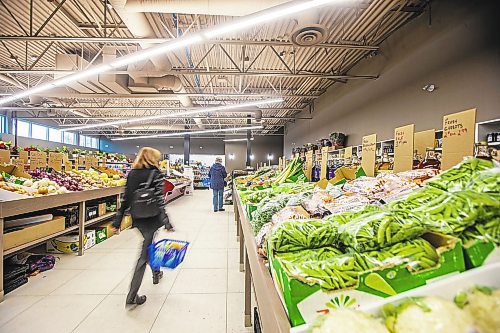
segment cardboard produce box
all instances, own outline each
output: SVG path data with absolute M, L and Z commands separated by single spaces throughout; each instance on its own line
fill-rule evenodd
M 8 250 L 12 248 L 26 244 L 30 242 L 35 241 L 41 238 L 46 237 L 61 231 L 65 229 L 65 217 L 56 216 L 50 221 L 44 222 L 39 224 L 28 226 L 20 230 L 15 231 L 4 234 L 4 250 Z
M 99 244 L 103 242 L 108 238 L 109 238 L 107 232 L 107 227 L 105 226 L 100 226 L 96 227 L 89 228 L 95 231 L 96 240 L 96 244 Z
M 409 272 L 406 263 L 378 268 L 364 272 L 359 275 L 358 282 L 355 287 L 326 292 L 317 284 L 310 285 L 296 279 L 290 278 L 281 265 L 280 261 L 274 257 L 270 248 L 268 248 L 268 254 L 271 266 L 271 273 L 280 298 L 288 314 L 290 322 L 293 327 L 314 321 L 318 313 L 327 312 L 331 309 L 342 307 L 356 308 L 378 302 L 382 299 L 425 285 L 432 279 L 449 274 L 465 271 L 465 266 L 461 241 L 454 237 L 437 234 L 429 233 L 422 236 L 436 248 L 440 257 L 440 262 L 436 267 L 416 272 Z
M 102 216 L 106 214 L 106 203 L 99 203 L 98 208 L 98 216 Z
M 52 253 L 74 253 L 78 252 L 79 248 L 79 234 L 71 234 L 56 238 L 48 242 L 47 243 L 47 252 Z M 86 230 L 84 238 L 84 250 L 90 249 L 92 247 L 96 244 L 96 234 L 95 230 Z
M 131 227 L 132 225 L 132 219 L 130 215 L 125 215 L 122 220 L 120 230 L 124 230 Z
M 99 228 L 106 228 L 106 235 L 107 239 L 108 239 L 115 235 L 114 234 L 112 227 L 112 222 L 108 222 L 99 226 L 101 227 Z
M 463 246 L 465 262 L 467 269 L 475 268 L 483 265 L 495 262 L 500 262 L 500 248 L 497 247 L 495 243 L 490 241 L 473 240 L 468 242 Z

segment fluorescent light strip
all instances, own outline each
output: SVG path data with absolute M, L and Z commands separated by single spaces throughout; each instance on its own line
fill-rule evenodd
M 225 139 L 222 141 L 227 142 L 238 142 L 247 141 L 248 139 L 246 138 L 237 138 L 233 139 Z M 252 141 L 253 139 L 252 137 L 250 140 Z
M 186 47 L 193 44 L 201 42 L 206 39 L 216 38 L 228 33 L 232 33 L 246 29 L 253 26 L 259 25 L 307 10 L 335 2 L 344 2 L 348 0 L 312 0 L 308 1 L 295 1 L 274 7 L 273 9 L 249 15 L 232 21 L 227 23 L 174 39 L 169 40 L 163 43 L 116 59 L 106 64 L 96 66 L 89 69 L 77 72 L 38 86 L 23 91 L 2 99 L 0 99 L 0 105 L 6 104 L 31 95 L 40 93 L 47 90 L 98 74 L 144 60 L 162 54 Z
M 245 130 L 261 129 L 264 127 L 261 125 L 257 126 L 253 126 L 219 129 L 206 130 L 194 131 L 180 132 L 163 134 L 149 135 L 130 137 L 126 137 L 110 139 L 113 141 L 122 141 L 126 140 L 145 139 L 159 138 L 194 134 L 216 133 L 221 132 L 225 132 Z
M 65 131 L 75 131 L 103 127 L 113 126 L 133 123 L 167 118 L 173 118 L 181 116 L 192 115 L 196 115 L 202 113 L 206 113 L 210 112 L 230 110 L 235 109 L 256 106 L 267 104 L 278 103 L 283 102 L 283 99 L 278 99 L 262 100 L 253 102 L 227 105 L 217 107 L 205 108 L 197 108 L 186 111 L 168 114 L 157 115 L 151 116 L 127 119 L 86 125 L 79 126 L 63 129 L 60 130 Z

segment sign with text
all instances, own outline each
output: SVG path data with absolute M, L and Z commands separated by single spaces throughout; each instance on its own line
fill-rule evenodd
M 73 165 L 69 158 L 67 154 L 64 154 L 63 157 L 63 164 L 66 172 L 72 170 Z
M 365 136 L 362 139 L 362 160 L 361 165 L 367 176 L 373 177 L 375 174 L 376 150 L 376 133 L 371 135 Z
M 9 164 L 11 160 L 10 154 L 10 150 L 0 150 L 0 163 L 4 163 Z
M 396 128 L 394 134 L 394 172 L 399 172 L 403 171 L 412 170 L 413 163 L 414 141 L 414 124 L 410 124 L 412 125 L 408 125 Z
M 48 166 L 59 172 L 62 171 L 63 158 L 63 154 L 61 153 L 57 153 L 51 152 L 50 154 L 49 152 L 49 157 Z
M 23 171 L 24 171 L 24 160 L 18 158 L 16 159 L 12 159 L 12 165 L 14 165 L 18 170 Z
M 43 168 L 47 167 L 47 155 L 45 152 L 31 151 L 30 154 L 30 170 L 34 170 L 38 168 Z
M 344 158 L 347 159 L 351 159 L 353 154 L 352 151 L 353 153 L 353 147 L 351 146 L 347 147 L 346 147 L 344 151 Z
M 475 129 L 476 109 L 471 109 L 465 111 L 444 116 L 443 119 L 443 135 L 442 152 L 441 169 L 446 170 L 461 162 L 465 156 L 473 156 L 474 151 Z
M 85 156 L 85 169 L 88 170 L 92 167 L 92 165 L 93 157 L 91 156 Z
M 77 162 L 78 162 L 77 165 L 78 163 L 77 167 L 81 167 L 80 166 L 84 167 L 85 165 L 86 159 L 85 161 L 85 156 L 79 156 Z
M 313 157 L 313 151 L 310 151 L 306 152 L 306 176 L 308 180 L 311 180 L 312 176 Z
M 96 156 L 91 156 L 91 164 L 92 168 L 97 168 L 98 166 L 98 157 Z
M 435 148 L 435 141 L 436 133 L 435 129 L 429 129 L 431 130 L 427 130 L 414 133 L 414 150 L 416 150 L 418 155 L 419 155 L 423 158 L 425 157 L 426 149 L 429 147 Z
M 24 150 L 19 152 L 19 159 L 25 160 L 23 161 L 25 162 L 23 163 L 28 164 L 29 160 L 28 153 L 28 151 L 24 151 Z

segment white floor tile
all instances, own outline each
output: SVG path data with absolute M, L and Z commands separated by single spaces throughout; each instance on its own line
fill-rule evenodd
M 232 268 L 234 269 L 228 269 L 228 289 L 227 289 L 229 293 L 240 293 L 244 292 L 244 272 L 240 272 L 239 269 Z
M 148 296 L 146 303 L 131 310 L 125 310 L 125 297 L 122 295 L 109 295 L 94 310 L 77 328 L 74 332 L 79 333 L 95 332 L 104 333 L 113 333 L 117 332 L 124 333 L 145 333 L 149 332 L 162 306 L 165 301 L 166 295 L 158 295 Z
M 0 331 L 4 332 L 1 327 L 10 320 L 18 315 L 30 307 L 34 304 L 42 299 L 42 296 L 15 296 L 11 294 L 6 295 L 4 302 L 0 303 Z
M 121 253 L 115 252 L 106 254 L 103 258 L 98 261 L 90 266 L 89 269 L 123 269 L 130 270 L 134 268 L 137 262 L 137 260 L 140 254 L 140 249 L 134 250 L 128 250 L 131 252 L 119 252 Z
M 192 249 L 227 249 L 228 247 L 228 243 L 227 238 L 222 240 L 217 241 L 207 240 L 196 240 L 192 246 Z
M 153 283 L 151 270 L 147 267 L 141 286 L 139 294 L 150 295 L 167 295 L 170 291 L 179 272 L 179 270 L 163 270 L 164 275 L 159 284 L 155 285 Z M 111 293 L 114 294 L 119 294 L 126 295 L 129 290 L 132 277 L 132 273 L 129 273 L 118 285 Z
M 183 269 L 188 268 L 227 268 L 227 249 L 194 249 L 189 251 L 186 257 L 182 266 Z
M 222 333 L 226 331 L 226 293 L 218 294 L 181 294 L 169 295 L 150 333 L 177 332 L 185 332 Z
M 208 241 L 218 242 L 222 241 L 227 240 L 227 232 L 223 231 L 209 231 L 205 232 L 201 231 L 196 240 L 197 242 L 199 241 L 203 242 Z
M 227 333 L 234 333 L 253 332 L 253 327 L 244 327 L 244 293 L 227 293 Z M 253 305 L 252 307 L 252 315 L 253 313 Z M 252 319 L 253 321 L 253 314 Z
M 36 276 L 30 277 L 28 283 L 13 291 L 12 294 L 17 296 L 24 295 L 36 296 L 37 295 L 47 295 L 51 293 L 55 290 L 74 278 L 79 274 L 83 272 L 82 270 L 64 270 L 61 269 L 57 270 L 53 270 L 44 272 Z
M 56 262 L 55 269 L 61 269 L 65 270 L 70 269 L 70 270 L 79 269 L 77 270 L 87 269 L 93 264 L 103 258 L 105 254 L 103 253 L 86 253 L 85 255 L 79 256 L 75 254 L 54 254 L 58 260 Z
M 227 289 L 227 269 L 181 269 L 172 289 L 171 293 L 175 294 L 190 293 L 225 293 Z
M 240 265 L 239 260 L 240 262 L 239 253 L 239 249 L 229 249 L 228 252 L 228 269 L 235 269 L 239 270 Z
M 52 293 L 55 295 L 83 295 L 81 294 L 94 295 L 109 294 L 123 279 L 129 272 L 129 270 L 119 270 L 115 269 L 113 270 L 88 270 L 84 271 L 68 282 L 57 289 Z
M 0 328 L 1 332 L 16 333 L 31 333 L 35 332 L 40 333 L 61 333 L 72 332 L 85 317 L 102 301 L 105 296 L 101 295 L 67 295 L 65 296 L 48 296 L 44 298 Z

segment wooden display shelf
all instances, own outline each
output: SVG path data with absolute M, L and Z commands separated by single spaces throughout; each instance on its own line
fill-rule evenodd
M 263 333 L 289 333 L 291 328 L 289 320 L 273 281 L 269 269 L 264 261 L 257 252 L 257 247 L 252 229 L 248 219 L 246 211 L 243 206 L 240 198 L 235 188 L 233 188 L 233 201 L 235 213 L 235 219 L 238 225 L 237 237 L 239 235 L 240 249 L 240 270 L 245 270 L 245 326 L 251 326 L 252 317 L 251 308 L 251 296 L 252 284 L 254 289 L 257 303 L 261 328 Z
M 3 255 L 8 256 L 19 252 L 24 251 L 39 245 L 52 239 L 74 231 L 78 230 L 79 226 L 77 225 L 65 229 L 61 231 L 44 237 L 30 242 L 4 251 Z
M 115 216 L 116 214 L 116 212 L 110 212 L 103 215 L 93 219 L 86 221 L 85 224 L 86 227 L 94 224 L 102 222 L 106 220 Z

